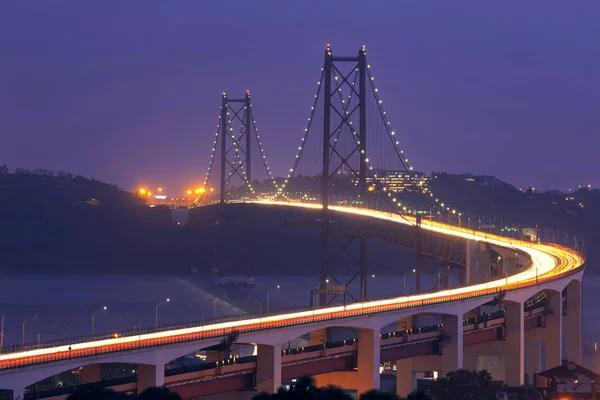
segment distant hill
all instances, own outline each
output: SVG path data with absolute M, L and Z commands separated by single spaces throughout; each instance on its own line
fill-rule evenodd
M 0 171 L 0 271 L 14 273 L 188 273 L 194 262 L 200 273 L 208 273 L 216 266 L 219 238 L 219 230 L 212 221 L 203 221 L 202 210 L 192 210 L 186 226 L 178 226 L 172 222 L 171 213 L 167 207 L 148 207 L 137 196 L 118 187 L 95 180 L 63 173 L 51 174 L 47 171 L 19 171 L 13 175 Z M 472 216 L 474 227 L 476 218 L 493 219 L 495 226 L 503 225 L 539 226 L 543 234 L 545 228 L 564 231 L 577 235 L 587 242 L 589 264 L 592 268 L 598 258 L 594 250 L 600 242 L 600 190 L 581 189 L 573 193 L 521 191 L 490 176 L 475 182 L 460 176 L 437 173 L 430 182 L 431 189 L 442 201 L 459 211 Z M 262 274 L 314 274 L 318 273 L 319 237 L 317 228 L 287 226 L 282 222 L 263 217 L 233 220 L 227 224 L 226 263 L 231 272 Z M 369 244 L 369 266 L 372 273 L 391 273 L 413 262 L 412 253 L 372 240 Z M 300 191 L 305 186 L 315 186 L 312 179 L 297 184 Z M 563 242 L 565 236 L 557 233 L 556 242 Z
M 596 246 L 600 245 L 600 234 L 598 230 L 600 223 L 600 190 L 596 189 L 580 188 L 576 191 L 564 193 L 559 191 L 537 192 L 530 188 L 523 192 L 510 185 L 500 181 L 494 184 L 470 185 L 458 181 L 448 174 L 435 174 L 430 183 L 431 191 L 450 206 L 460 211 L 475 214 L 473 218 L 483 217 L 486 222 L 491 218 L 496 226 L 500 226 L 500 220 L 505 224 L 517 224 L 527 227 L 538 226 L 543 239 L 551 241 L 552 233 L 546 229 L 554 231 L 556 243 L 564 243 L 564 232 L 577 236 L 585 241 L 588 249 L 588 268 L 594 271 L 596 262 L 600 257 L 596 250 Z
M 173 255 L 169 248 L 173 235 L 168 234 L 177 229 L 173 227 L 169 209 L 164 207 L 148 208 L 134 195 L 115 186 L 78 176 L 73 177 L 69 175 L 55 176 L 22 172 L 18 174 L 0 174 L 0 269 L 12 272 L 40 272 L 51 273 L 68 271 L 87 272 L 134 272 L 139 269 L 160 271 L 162 265 L 169 262 Z

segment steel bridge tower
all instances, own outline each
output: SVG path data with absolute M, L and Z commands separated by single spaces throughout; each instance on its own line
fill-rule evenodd
M 328 43 L 325 50 L 325 61 L 323 71 L 323 109 L 322 182 L 322 201 L 323 209 L 321 225 L 321 270 L 319 290 L 319 304 L 324 305 L 327 301 L 326 282 L 331 275 L 329 269 L 334 259 L 341 253 L 346 253 L 356 262 L 358 270 L 344 285 L 344 296 L 346 295 L 348 285 L 358 277 L 360 284 L 360 293 L 359 298 L 354 300 L 362 301 L 366 300 L 367 292 L 367 245 L 366 238 L 362 236 L 348 240 L 342 241 L 334 236 L 331 227 L 330 214 L 328 210 L 331 181 L 332 176 L 341 170 L 346 168 L 357 177 L 358 189 L 358 201 L 366 205 L 367 183 L 367 162 L 366 158 L 367 136 L 366 102 L 367 90 L 367 77 L 366 50 L 363 45 L 358 52 L 357 56 L 349 57 L 343 57 L 333 56 L 331 48 Z M 342 110 L 332 104 L 332 97 L 340 95 L 343 87 L 347 89 L 358 98 L 358 103 L 350 110 L 342 104 Z M 355 136 L 352 147 L 342 150 L 336 145 L 342 128 L 347 129 Z M 357 258 L 347 246 L 355 239 L 359 240 L 359 254 Z M 339 246 L 338 251 L 330 259 L 329 245 L 332 240 Z M 358 172 L 355 165 L 350 164 L 349 159 L 358 153 L 359 162 Z M 358 91 L 350 80 L 350 76 L 358 73 Z M 340 64 L 354 65 L 349 74 L 341 73 L 345 69 Z M 357 133 L 352 122 L 352 116 L 358 116 L 359 126 Z M 341 284 L 334 278 L 335 283 Z
M 222 98 L 222 104 L 219 123 L 220 133 L 220 203 L 224 205 L 227 185 L 235 176 L 239 176 L 247 184 L 251 185 L 251 143 L 252 135 L 251 133 L 252 125 L 250 97 L 250 92 L 248 89 L 244 98 L 240 99 L 236 99 L 228 98 L 227 94 L 223 91 Z M 233 125 L 236 121 L 240 123 L 240 134 L 236 137 Z M 226 172 L 229 166 L 229 173 Z

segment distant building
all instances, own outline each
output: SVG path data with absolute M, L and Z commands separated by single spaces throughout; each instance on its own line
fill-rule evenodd
M 0 166 L 0 175 L 5 175 L 9 173 L 9 172 L 8 168 L 6 164 Z
M 562 364 L 558 366 L 542 372 L 536 375 L 536 385 L 544 398 L 560 400 L 565 399 L 573 400 L 584 399 L 590 399 L 594 397 L 593 394 L 597 392 L 597 384 L 600 383 L 600 376 L 592 371 L 564 359 Z
M 382 191 L 384 186 L 389 190 L 395 192 L 410 192 L 412 191 L 419 192 L 428 187 L 430 177 L 421 172 L 401 170 L 402 171 L 379 171 L 375 173 L 373 178 L 368 177 L 367 182 L 370 189 L 368 190 L 377 191 Z

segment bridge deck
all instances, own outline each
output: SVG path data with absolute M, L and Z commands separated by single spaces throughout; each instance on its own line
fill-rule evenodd
M 498 280 L 428 293 L 315 309 L 305 309 L 300 311 L 281 314 L 257 316 L 233 321 L 198 325 L 184 328 L 166 330 L 140 335 L 130 335 L 108 339 L 83 341 L 76 343 L 58 345 L 54 344 L 44 344 L 34 348 L 18 348 L 13 351 L 0 355 L 0 370 L 7 370 L 31 365 L 132 350 L 221 337 L 231 334 L 276 329 L 297 325 L 336 320 L 340 319 L 446 303 L 464 299 L 497 294 L 502 291 L 513 291 L 560 279 L 569 274 L 577 271 L 585 265 L 582 256 L 575 251 L 564 247 L 526 242 L 429 221 L 424 221 L 420 228 L 437 234 L 468 240 L 484 241 L 488 243 L 521 251 L 529 255 L 532 261 L 530 267 L 520 273 Z M 383 222 L 409 226 L 413 226 L 415 222 L 394 214 L 358 208 L 331 206 L 331 210 L 334 215 L 343 216 L 353 216 L 369 218 L 378 224 Z M 319 205 L 296 203 L 274 203 L 263 202 L 259 204 L 280 207 L 292 207 L 310 209 L 320 209 Z

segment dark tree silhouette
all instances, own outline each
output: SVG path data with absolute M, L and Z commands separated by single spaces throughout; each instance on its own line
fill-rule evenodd
M 364 393 L 360 396 L 360 400 L 399 400 L 399 397 L 393 393 L 383 392 L 375 390 L 371 390 L 365 393 Z
M 254 400 L 348 400 L 352 399 L 339 388 L 333 386 L 322 388 L 317 388 L 312 377 L 300 377 L 295 383 L 289 391 L 281 389 L 275 394 L 271 395 L 263 393 L 259 394 L 252 399 Z
M 486 400 L 495 398 L 495 394 L 489 387 L 491 380 L 491 376 L 487 371 L 483 370 L 478 372 L 461 369 L 449 373 L 444 377 L 437 380 L 434 384 L 431 391 L 433 397 L 437 400 Z
M 415 390 L 407 396 L 407 400 L 431 400 L 431 398 L 425 391 L 421 390 Z
M 90 385 L 76 390 L 76 391 L 67 397 L 67 400 L 133 400 L 134 396 L 131 396 L 98 386 Z
M 152 387 L 143 391 L 138 397 L 139 400 L 182 400 L 180 395 L 176 393 L 170 391 L 165 387 Z

